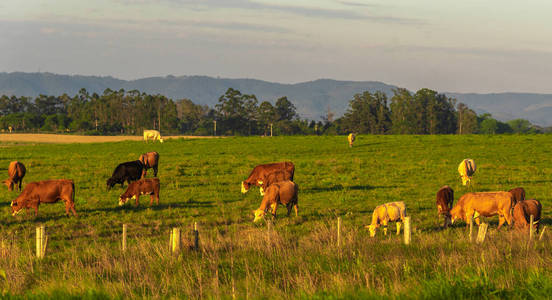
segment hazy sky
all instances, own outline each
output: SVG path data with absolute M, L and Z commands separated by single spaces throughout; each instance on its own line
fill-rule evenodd
M 500 92 L 507 91 L 552 93 L 552 1 L 484 0 L 374 0 L 296 0 L 290 1 L 244 0 L 1 0 L 0 5 L 0 71 L 49 72 L 66 74 L 105 75 L 126 79 L 169 75 L 203 75 L 236 78 L 254 78 L 285 83 L 291 83 L 326 78 L 342 80 L 373 80 L 401 86 L 414 90 L 425 87 L 444 92 Z

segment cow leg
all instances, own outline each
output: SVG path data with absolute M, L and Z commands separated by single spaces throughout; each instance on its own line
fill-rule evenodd
M 279 204 L 275 203 L 271 205 L 273 217 L 274 219 L 276 215 L 277 205 Z
M 35 217 L 37 217 L 38 213 L 38 205 L 34 207 L 35 213 Z
M 142 172 L 141 179 L 146 178 L 147 174 L 147 172 L 145 168 L 144 168 Z
M 295 213 L 297 218 L 298 216 L 298 204 L 295 204 L 294 207 Z
M 287 216 L 288 218 L 291 212 L 292 207 L 291 203 L 289 203 L 286 205 L 287 209 Z
M 139 204 L 139 200 L 140 194 L 137 194 L 135 197 L 135 206 L 137 207 Z
M 157 165 L 153 167 L 154 173 L 154 177 L 157 177 L 158 170 L 158 166 Z
M 19 183 L 19 190 L 21 193 L 22 187 L 22 180 L 20 180 Z
M 154 199 L 154 195 L 152 194 L 150 194 L 150 207 L 153 203 Z
M 382 223 L 383 227 L 384 235 L 387 235 L 387 225 L 388 225 L 387 221 L 383 221 Z
M 403 223 L 399 222 L 396 222 L 396 224 L 397 230 L 396 235 L 399 235 L 400 234 L 401 224 Z
M 505 221 L 505 220 L 504 216 L 500 216 L 499 214 L 499 224 L 497 230 L 501 230 L 500 229 L 504 223 Z

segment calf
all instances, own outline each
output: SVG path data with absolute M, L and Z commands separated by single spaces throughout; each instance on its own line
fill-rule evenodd
M 436 204 L 438 212 L 438 217 L 442 215 L 445 217 L 444 227 L 448 226 L 450 219 L 450 211 L 452 207 L 454 199 L 454 191 L 447 184 L 439 189 L 436 195 Z
M 121 184 L 121 188 L 126 180 L 129 185 L 133 181 L 139 180 L 141 178 L 144 165 L 138 160 L 135 161 L 127 162 L 119 164 L 115 169 L 112 175 L 113 176 L 106 181 L 108 189 L 112 188 L 116 184 Z
M 60 200 L 65 201 L 66 215 L 69 215 L 71 210 L 74 216 L 77 216 L 74 206 L 75 191 L 73 180 L 59 179 L 57 180 L 47 180 L 28 183 L 21 194 L 11 203 L 12 215 L 14 216 L 20 212 L 22 208 L 34 208 L 35 212 L 35 217 L 38 213 L 38 207 L 40 203 L 54 203 Z
M 143 165 L 143 169 L 141 178 L 145 178 L 147 174 L 147 169 L 153 168 L 154 172 L 154 177 L 157 177 L 158 170 L 159 154 L 156 152 L 148 152 L 141 155 L 140 154 L 139 160 Z
M 135 199 L 135 206 L 138 206 L 139 200 L 140 195 L 150 195 L 150 206 L 152 205 L 155 197 L 156 205 L 159 205 L 159 200 L 160 182 L 158 178 L 151 178 L 147 179 L 143 179 L 133 182 L 129 184 L 126 190 L 119 198 L 119 206 L 124 205 L 127 201 L 131 199 Z
M 144 130 L 143 133 L 144 140 L 147 142 L 149 140 L 154 140 L 152 141 L 159 140 L 162 144 L 163 142 L 163 140 L 159 131 L 155 130 Z
M 24 165 L 20 162 L 16 161 L 12 161 L 9 165 L 8 169 L 8 173 L 9 177 L 8 179 L 4 181 L 4 183 L 8 188 L 9 192 L 13 190 L 14 186 L 18 184 L 19 190 L 20 192 L 22 188 L 22 181 L 26 173 L 26 169 Z
M 294 172 L 295 168 L 294 164 L 291 162 L 281 162 L 277 163 L 273 163 L 269 164 L 257 165 L 251 172 L 249 176 L 246 180 L 241 183 L 241 193 L 247 193 L 251 186 L 254 185 L 261 187 L 263 183 L 264 177 L 268 174 L 272 172 L 280 170 L 284 170 L 288 171 L 291 175 L 289 179 L 291 181 L 293 181 Z
M 530 217 L 532 214 L 534 218 L 532 226 L 535 228 L 536 232 L 538 232 L 539 226 L 539 221 L 541 218 L 541 213 L 542 207 L 541 203 L 537 200 L 532 199 L 518 202 L 514 207 L 513 212 L 514 224 L 516 229 L 523 230 L 528 230 L 530 225 Z
M 289 216 L 293 207 L 297 217 L 298 213 L 298 185 L 291 181 L 288 180 L 275 183 L 269 186 L 266 190 L 259 208 L 253 212 L 255 216 L 254 221 L 255 223 L 265 216 L 267 210 L 271 209 L 273 217 L 277 216 L 276 215 L 276 211 L 278 204 L 286 205 L 288 211 L 287 214 Z
M 520 187 L 519 187 L 512 189 L 508 192 L 512 193 L 513 197 L 513 204 L 511 205 L 515 206 L 515 204 L 521 201 L 525 200 L 525 192 L 524 188 Z
M 511 210 L 513 199 L 513 195 L 509 192 L 481 192 L 479 193 L 468 193 L 460 197 L 456 206 L 451 211 L 451 220 L 453 224 L 456 219 L 462 219 L 469 225 L 468 220 L 474 217 L 478 225 L 480 224 L 480 220 L 479 216 L 488 217 L 496 215 L 499 215 L 499 230 L 505 221 L 510 225 L 512 221 Z
M 374 237 L 376 233 L 376 229 L 381 225 L 385 226 L 384 227 L 384 234 L 387 235 L 387 228 L 388 222 L 392 221 L 396 222 L 397 232 L 397 236 L 400 232 L 401 224 L 406 216 L 406 208 L 404 202 L 400 201 L 396 202 L 387 203 L 380 205 L 375 208 L 372 216 L 372 220 L 370 225 L 365 227 L 369 229 L 371 237 Z

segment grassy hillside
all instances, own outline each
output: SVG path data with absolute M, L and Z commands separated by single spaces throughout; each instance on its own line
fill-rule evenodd
M 520 297 L 539 298 L 552 293 L 552 242 L 550 185 L 552 181 L 551 140 L 547 135 L 533 136 L 360 136 L 352 149 L 347 146 L 346 137 L 314 137 L 234 138 L 199 140 L 170 140 L 161 145 L 129 142 L 94 144 L 0 144 L 0 179 L 6 176 L 9 162 L 17 159 L 28 167 L 24 183 L 51 178 L 70 178 L 75 180 L 78 218 L 65 218 L 63 203 L 41 205 L 36 219 L 32 213 L 11 217 L 9 202 L 19 194 L 3 188 L 0 193 L 0 269 L 5 271 L 7 279 L 0 278 L 0 291 L 16 296 L 104 298 L 148 297 L 217 298 L 362 298 L 389 295 L 414 298 L 477 297 L 484 295 L 488 298 Z M 456 170 L 459 162 L 466 157 L 474 158 L 478 166 L 472 191 L 506 190 L 519 186 L 526 188 L 528 198 L 540 199 L 544 210 L 542 223 L 548 227 L 542 241 L 527 244 L 527 238 L 508 227 L 497 233 L 497 217 L 488 218 L 491 223 L 487 239 L 483 245 L 469 244 L 463 221 L 448 230 L 441 230 L 436 221 L 435 192 L 446 183 L 454 189 L 456 200 L 468 190 L 461 183 Z M 295 181 L 299 184 L 299 217 L 286 217 L 283 207 L 270 231 L 265 223 L 254 225 L 252 210 L 258 208 L 261 199 L 256 188 L 242 196 L 239 184 L 257 164 L 291 159 L 296 165 Z M 117 207 L 118 195 L 124 191 L 118 186 L 107 192 L 104 183 L 118 163 L 133 160 L 145 151 L 158 151 L 160 155 L 161 202 L 159 206 L 148 207 L 149 197 L 141 197 L 139 207 Z M 414 229 L 411 246 L 401 245 L 402 238 L 394 235 L 370 237 L 364 226 L 370 222 L 371 212 L 378 203 L 405 201 Z M 49 235 L 48 253 L 40 262 L 34 258 L 34 231 L 37 224 L 45 224 Z M 168 248 L 170 227 L 182 227 L 184 248 L 180 255 L 171 255 Z M 193 221 L 199 223 L 201 251 L 191 251 Z M 129 225 L 129 251 L 122 253 L 120 243 L 123 222 Z M 339 215 L 343 219 L 342 248 L 336 246 L 336 220 Z

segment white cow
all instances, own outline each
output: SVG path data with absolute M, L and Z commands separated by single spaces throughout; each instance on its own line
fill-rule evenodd
M 471 182 L 471 179 L 474 174 L 476 170 L 476 166 L 474 161 L 472 159 L 468 158 L 469 159 L 465 159 L 459 164 L 458 169 L 458 171 L 462 180 L 462 184 L 465 186 Z
M 155 130 L 144 130 L 143 135 L 146 142 L 149 140 L 154 140 L 152 141 L 159 140 L 162 144 L 163 142 L 163 140 L 159 131 Z

